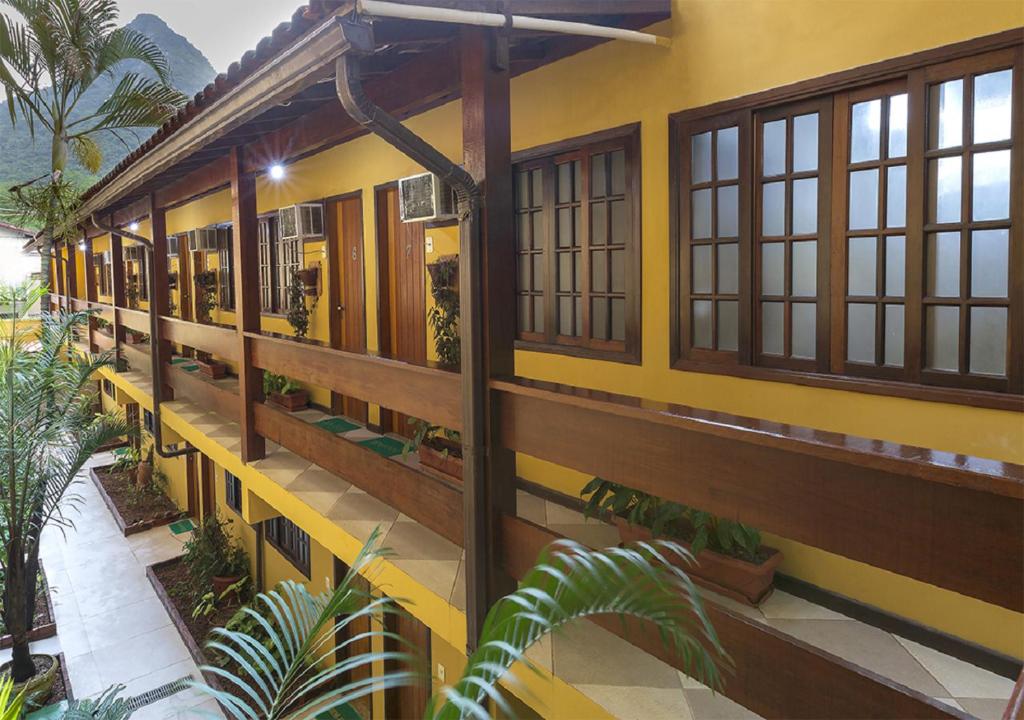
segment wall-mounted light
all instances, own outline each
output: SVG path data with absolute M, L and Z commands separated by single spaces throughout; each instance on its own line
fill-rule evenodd
M 84 240 L 78 243 L 78 248 L 83 251 L 86 250 L 86 244 Z
M 268 171 L 269 177 L 273 180 L 280 180 L 284 178 L 285 174 L 285 169 L 283 165 L 279 164 L 274 164 L 269 167 Z
M 139 228 L 139 223 L 137 222 L 131 222 L 129 226 L 129 230 L 132 232 L 137 232 Z

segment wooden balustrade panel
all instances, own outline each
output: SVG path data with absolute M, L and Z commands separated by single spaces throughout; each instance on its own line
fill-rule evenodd
M 72 298 L 72 308 L 76 311 L 84 312 L 89 309 L 90 303 L 86 300 L 78 298 Z
M 162 376 L 167 385 L 173 388 L 177 399 L 187 399 L 194 404 L 207 411 L 216 413 L 231 421 L 237 421 L 239 408 L 238 394 L 210 382 L 206 381 L 192 373 L 186 371 L 170 365 L 165 365 L 162 372 Z
M 212 354 L 220 358 L 234 362 L 238 360 L 239 339 L 237 334 L 234 330 L 211 325 L 200 324 L 167 317 L 160 317 L 160 339 L 198 349 Z
M 149 346 L 145 344 L 140 344 L 122 343 L 121 350 L 123 356 L 127 361 L 131 369 L 134 371 L 140 372 L 148 376 L 152 376 L 151 357 L 149 351 Z
M 114 323 L 114 309 L 111 305 L 95 302 L 90 302 L 89 307 L 94 310 L 98 311 L 97 315 L 109 323 Z
M 102 332 L 93 332 L 93 342 L 101 352 L 114 349 L 114 338 Z
M 247 333 L 252 343 L 253 364 L 257 367 L 362 400 L 455 430 L 461 430 L 461 380 L 458 374 L 397 361 Z
M 765 624 L 756 622 L 714 603 L 706 602 L 705 608 L 722 645 L 734 662 L 734 670 L 726 671 L 724 695 L 764 717 L 791 720 L 820 720 L 845 718 L 966 718 L 970 717 L 921 694 L 781 632 Z M 515 578 L 521 579 L 536 561 L 542 549 L 562 536 L 517 517 L 502 515 L 499 526 L 500 546 L 503 567 Z M 665 648 L 653 623 L 628 618 L 624 626 L 620 617 L 596 616 L 593 622 L 679 670 L 686 668 L 682 659 Z
M 150 330 L 150 320 L 147 312 L 123 308 L 117 308 L 118 322 L 126 327 L 138 332 L 149 334 Z
M 254 405 L 255 427 L 257 433 L 340 477 L 461 547 L 463 543 L 463 503 L 461 489 L 454 485 L 416 471 L 403 464 L 387 459 L 368 449 L 264 404 Z
M 751 420 L 664 406 L 649 406 L 575 389 L 570 391 L 503 381 L 491 384 L 500 395 L 500 442 L 511 449 L 739 521 L 791 539 L 1017 611 L 1024 610 L 1024 474 L 1020 466 Z

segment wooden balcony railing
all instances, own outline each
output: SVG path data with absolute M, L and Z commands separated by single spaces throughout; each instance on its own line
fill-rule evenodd
M 217 326 L 194 323 L 170 317 L 160 317 L 160 335 L 162 339 L 181 345 L 198 349 L 210 353 L 228 361 L 237 362 L 239 347 L 238 335 L 234 330 Z
M 662 404 L 572 388 L 521 380 L 492 382 L 500 403 L 500 443 L 511 449 L 742 522 L 772 533 L 1017 611 L 1024 609 L 1024 470 L 1021 466 Z

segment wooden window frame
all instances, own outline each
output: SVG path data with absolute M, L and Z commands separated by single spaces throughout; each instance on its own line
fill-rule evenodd
M 233 241 L 233 228 L 230 224 L 217 230 L 218 240 L 218 301 L 221 309 L 234 312 L 235 308 Z
M 995 379 L 1006 387 L 994 390 L 991 378 L 959 375 L 968 381 L 952 386 L 924 369 L 922 283 L 923 266 L 910 271 L 924 256 L 922 233 L 914 236 L 913 223 L 923 224 L 927 198 L 914 182 L 925 182 L 910 169 L 914 153 L 925 154 L 924 138 L 913 138 L 914 114 L 923 112 L 925 84 L 937 82 L 944 68 L 958 68 L 951 73 L 967 77 L 976 63 L 983 62 L 984 72 L 994 71 L 993 58 L 1001 58 L 1015 69 L 1016 94 L 1013 100 L 1010 260 L 1011 267 L 1024 267 L 1024 211 L 1012 197 L 1020 197 L 1024 172 L 1024 114 L 1019 82 L 1024 70 L 1024 49 L 1019 30 L 1008 31 L 824 76 L 697 108 L 681 111 L 670 116 L 670 263 L 671 367 L 679 370 L 711 373 L 929 401 L 953 403 L 1023 412 L 1024 399 L 1021 395 L 1024 377 L 1024 278 L 1010 276 L 1009 294 L 1007 379 Z M 819 301 L 828 305 L 827 337 L 829 341 L 825 367 L 812 371 L 756 365 L 743 355 L 743 315 L 752 316 L 754 301 L 740 302 L 740 349 L 735 358 L 690 352 L 685 343 L 684 281 L 689 267 L 681 201 L 685 189 L 682 158 L 685 131 L 699 122 L 713 123 L 727 114 L 755 113 L 797 101 L 820 99 L 900 79 L 908 85 L 908 176 L 905 309 L 905 366 L 920 356 L 921 372 L 897 379 L 865 373 L 847 373 L 839 361 L 845 359 L 845 308 L 837 308 L 836 262 L 829 263 L 825 288 L 819 285 Z M 742 248 L 740 287 L 753 281 L 753 265 L 744 273 Z M 834 174 L 841 170 L 835 166 L 827 178 L 823 170 L 819 179 L 835 188 Z M 834 231 L 836 202 L 832 202 L 825 221 Z M 841 356 L 834 340 L 839 327 L 844 350 Z M 845 248 L 845 242 L 833 241 L 829 254 Z M 919 336 L 912 345 L 911 331 Z M 819 246 L 819 264 L 824 259 Z
M 295 523 L 282 516 L 278 516 L 265 521 L 265 537 L 269 544 L 274 548 L 308 579 L 310 578 L 311 553 L 311 540 L 309 534 L 304 531 Z M 286 535 L 291 534 L 298 547 L 290 547 L 291 541 Z
M 266 215 L 258 217 L 258 245 L 260 277 L 259 279 L 261 312 L 265 314 L 271 314 L 275 312 L 276 287 L 276 248 L 277 228 L 276 215 Z
M 545 229 L 544 256 L 544 333 L 517 333 L 516 349 L 635 364 L 642 362 L 642 223 L 642 204 L 640 125 L 636 123 L 513 153 L 512 170 L 544 168 L 544 225 Z M 555 244 L 556 205 L 555 201 L 556 165 L 575 159 L 587 159 L 581 164 L 583 179 L 579 233 L 584 237 L 580 245 L 582 288 L 580 292 L 584 328 L 590 328 L 591 284 L 590 269 L 590 156 L 623 148 L 626 156 L 626 178 L 625 197 L 630 209 L 629 235 L 624 246 L 625 256 L 625 339 L 621 341 L 559 335 L 557 331 L 556 289 L 557 275 Z M 610 291 L 593 296 L 619 295 Z M 517 287 L 516 297 L 518 317 L 519 292 Z M 596 202 L 606 202 L 602 197 Z
M 154 416 L 151 410 L 143 408 L 142 421 L 143 427 L 150 435 L 154 435 Z
M 225 493 L 225 504 L 232 510 L 239 514 L 242 512 L 242 487 L 240 479 L 228 471 L 224 469 Z
M 116 391 L 114 383 L 110 380 L 106 378 L 103 378 L 102 385 L 103 392 L 112 399 L 116 399 Z

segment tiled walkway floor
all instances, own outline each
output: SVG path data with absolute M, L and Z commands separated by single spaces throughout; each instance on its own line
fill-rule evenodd
M 199 672 L 145 574 L 145 566 L 180 554 L 187 535 L 174 536 L 166 526 L 124 538 L 91 481 L 87 477 L 73 489 L 84 499 L 79 509 L 73 512 L 74 527 L 64 535 L 50 527 L 45 531 L 41 555 L 51 588 L 59 636 L 36 645 L 45 652 L 64 652 L 74 696 L 80 698 L 94 696 L 113 685 L 124 684 L 123 698 L 135 696 L 186 676 L 199 677 Z M 132 720 L 165 720 L 201 717 L 194 710 L 213 714 L 205 717 L 222 717 L 217 704 L 196 690 L 186 690 L 134 712 Z M 109 455 L 94 457 L 96 465 L 109 464 Z

